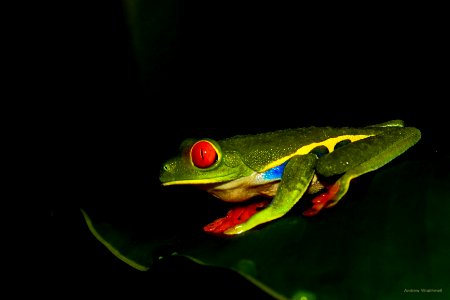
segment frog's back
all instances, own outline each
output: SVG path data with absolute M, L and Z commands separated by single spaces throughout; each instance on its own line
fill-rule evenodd
M 306 146 L 332 138 L 339 137 L 345 135 L 372 135 L 387 129 L 377 126 L 373 126 L 362 128 L 342 127 L 338 128 L 328 127 L 316 127 L 312 126 L 303 128 L 287 129 L 270 132 L 251 135 L 239 135 L 218 141 L 224 151 L 234 151 L 239 153 L 241 158 L 246 165 L 256 171 L 260 171 L 273 162 L 281 159 L 284 157 L 289 157 L 299 149 Z

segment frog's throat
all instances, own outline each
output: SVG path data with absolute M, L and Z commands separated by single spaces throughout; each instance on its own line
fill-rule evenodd
M 279 184 L 279 180 L 267 180 L 259 173 L 255 172 L 250 175 L 238 179 L 220 183 L 203 185 L 205 186 L 198 186 L 221 200 L 228 202 L 240 202 L 245 201 L 253 197 L 258 196 L 273 197 L 276 193 Z

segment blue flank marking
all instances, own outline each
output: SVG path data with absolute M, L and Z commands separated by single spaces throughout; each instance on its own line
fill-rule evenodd
M 284 169 L 289 159 L 282 164 L 270 169 L 263 173 L 261 173 L 262 178 L 265 180 L 277 180 L 281 179 L 282 175 L 283 175 Z

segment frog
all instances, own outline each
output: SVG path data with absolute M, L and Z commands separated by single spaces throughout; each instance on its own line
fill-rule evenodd
M 209 137 L 196 139 L 186 138 L 181 142 L 179 154 L 166 160 L 161 167 L 159 180 L 163 186 L 180 185 L 192 185 L 204 190 L 215 197 L 237 207 L 228 211 L 227 215 L 204 226 L 203 230 L 208 233 L 229 236 L 239 235 L 283 217 L 306 195 L 312 195 L 310 204 L 301 214 L 307 218 L 315 217 L 324 209 L 332 208 L 345 196 L 353 179 L 381 168 L 416 144 L 421 138 L 421 132 L 417 127 L 406 126 L 403 120 L 397 119 L 362 127 L 348 127 L 314 126 L 273 130 L 268 132 L 249 134 L 240 134 L 218 140 Z M 258 202 L 251 202 L 252 199 L 265 199 Z M 250 202 L 248 206 L 242 205 Z

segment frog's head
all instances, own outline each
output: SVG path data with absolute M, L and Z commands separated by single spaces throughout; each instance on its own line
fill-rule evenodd
M 218 142 L 210 139 L 204 139 L 198 140 L 188 139 L 183 141 L 180 147 L 181 151 L 180 155 L 167 161 L 162 168 L 160 176 L 160 180 L 163 185 L 198 184 L 207 184 L 224 182 L 236 179 L 249 174 L 251 170 L 245 166 L 237 152 L 233 151 L 223 151 Z

